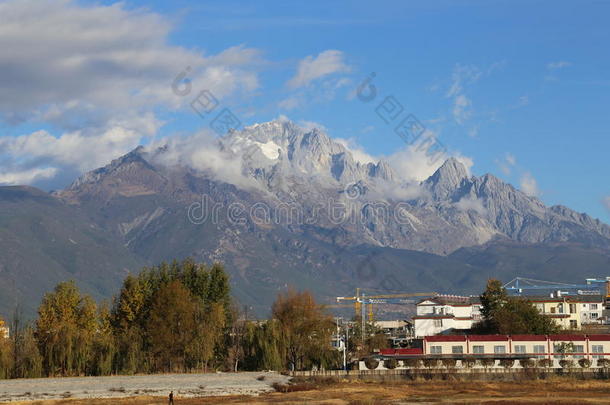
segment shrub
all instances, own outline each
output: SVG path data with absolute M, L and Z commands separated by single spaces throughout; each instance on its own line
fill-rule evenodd
M 439 363 L 439 360 L 437 359 L 424 359 L 423 362 L 424 366 L 428 368 L 431 368 L 438 367 Z
M 519 362 L 520 366 L 525 369 L 529 369 L 534 368 L 536 363 L 535 362 L 533 359 L 520 359 Z
M 466 368 L 471 368 L 476 364 L 476 360 L 473 358 L 465 358 L 461 360 L 461 362 L 462 366 Z
M 553 363 L 551 359 L 545 359 L 547 358 L 538 360 L 538 366 L 544 368 L 549 368 L 551 367 Z
M 610 366 L 610 359 L 601 358 L 597 360 L 597 365 L 602 368 L 609 368 Z
M 372 370 L 376 369 L 379 365 L 379 361 L 376 359 L 372 357 L 368 357 L 370 358 L 366 358 L 364 362 L 367 369 Z
M 442 359 L 441 361 L 444 367 L 448 368 L 452 368 L 455 367 L 457 362 L 456 359 L 444 358 L 446 359 Z
M 580 367 L 584 369 L 585 368 L 589 368 L 591 365 L 591 361 L 587 359 L 583 358 L 581 359 L 579 359 L 578 363 Z
M 570 359 L 563 359 L 559 361 L 559 365 L 564 369 L 569 369 L 574 367 L 574 361 Z
M 484 358 L 479 360 L 480 365 L 484 367 L 484 368 L 488 368 L 494 366 L 495 364 L 495 359 L 488 358 Z
M 421 359 L 414 358 L 410 358 L 403 361 L 403 362 L 406 367 L 413 368 L 419 368 L 421 365 Z
M 514 360 L 512 359 L 501 359 L 499 363 L 503 368 L 508 369 L 514 366 Z
M 384 364 L 385 368 L 390 369 L 395 369 L 398 365 L 398 361 L 394 358 L 384 359 Z
M 306 391 L 315 390 L 316 386 L 314 384 L 307 382 L 303 382 L 291 383 L 285 384 L 276 382 L 271 385 L 278 392 L 287 393 L 291 392 Z

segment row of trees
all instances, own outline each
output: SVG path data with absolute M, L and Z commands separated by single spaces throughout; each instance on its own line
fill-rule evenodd
M 272 309 L 272 319 L 262 322 L 245 320 L 231 303 L 229 278 L 221 265 L 207 266 L 188 260 L 146 268 L 137 276 L 128 276 L 111 305 L 98 305 L 88 296 L 81 294 L 73 282 L 59 283 L 53 291 L 45 295 L 40 305 L 37 318 L 33 323 L 23 324 L 17 315 L 13 321 L 10 339 L 0 339 L 0 378 L 123 374 L 220 369 L 233 371 L 270 369 L 277 370 L 336 366 L 340 358 L 330 344 L 334 324 L 309 293 L 290 290 L 279 295 Z
M 492 358 L 488 358 L 478 359 L 468 357 L 460 360 L 461 366 L 468 369 L 478 366 L 488 369 L 497 365 L 509 370 L 516 364 L 525 369 L 550 369 L 553 365 L 553 361 L 547 358 L 535 359 L 502 359 L 497 361 Z M 458 360 L 449 358 L 439 359 L 433 358 L 421 359 L 413 358 L 402 361 L 404 366 L 408 368 L 415 369 L 425 368 L 430 369 L 436 369 L 442 367 L 448 369 L 456 368 Z M 570 359 L 563 359 L 558 362 L 563 369 L 572 369 L 577 366 L 583 369 L 588 369 L 594 365 L 589 359 L 582 358 L 577 361 Z M 380 363 L 379 360 L 371 357 L 366 359 L 365 366 L 369 369 L 377 369 Z M 394 369 L 400 365 L 397 359 L 387 359 L 383 364 L 386 369 Z M 605 370 L 610 368 L 610 359 L 597 359 L 597 366 Z

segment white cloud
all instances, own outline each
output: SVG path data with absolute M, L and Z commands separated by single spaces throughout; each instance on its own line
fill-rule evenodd
M 453 108 L 452 113 L 456 122 L 461 125 L 471 116 L 471 112 L 469 109 L 472 103 L 465 95 L 461 94 L 456 96 L 454 100 L 454 104 Z
M 547 64 L 547 69 L 552 70 L 560 69 L 571 66 L 572 64 L 571 62 L 565 61 L 557 61 L 555 62 L 551 62 Z
M 115 120 L 110 121 L 105 127 L 77 130 L 63 133 L 59 136 L 55 136 L 44 130 L 36 131 L 32 133 L 14 137 L 0 137 L 0 158 L 2 158 L 2 172 L 6 183 L 7 178 L 13 179 L 11 183 L 30 184 L 49 179 L 66 172 L 76 175 L 107 164 L 113 159 L 135 148 L 146 138 L 156 133 L 158 128 L 162 123 L 155 118 L 153 114 L 149 113 L 129 121 Z
M 379 159 L 369 154 L 352 138 L 333 138 L 333 140 L 343 146 L 350 151 L 354 159 L 359 162 L 364 164 L 369 163 L 375 163 L 379 161 Z
M 464 94 L 465 86 L 470 85 L 478 81 L 482 74 L 480 70 L 476 66 L 470 65 L 462 65 L 458 64 L 454 69 L 452 76 L 452 82 L 450 87 L 446 94 L 446 98 L 452 98 L 453 100 L 452 114 L 457 124 L 462 125 L 471 115 L 472 101 Z
M 500 160 L 496 160 L 496 163 L 499 167 L 502 172 L 506 175 L 510 175 L 514 166 L 516 166 L 516 157 L 512 154 L 507 152 L 504 157 Z
M 470 174 L 470 169 L 473 165 L 473 161 L 471 158 L 464 156 L 459 153 L 452 153 L 445 150 L 433 151 L 428 151 L 420 146 L 426 143 L 420 141 L 420 143 L 409 145 L 390 155 L 386 159 L 401 178 L 406 181 L 423 181 L 433 174 L 448 158 L 452 156 L 462 163 Z M 433 139 L 437 135 L 430 131 L 425 134 L 426 138 Z
M 372 125 L 368 125 L 361 129 L 360 133 L 366 134 L 374 131 L 375 129 L 376 128 Z
M 4 95 L 0 100 L 0 115 L 11 122 L 40 118 L 71 126 L 70 117 L 80 113 L 79 121 L 100 119 L 125 113 L 132 114 L 142 108 L 160 104 L 177 107 L 187 101 L 171 92 L 172 81 L 184 69 L 191 67 L 190 75 L 194 86 L 212 90 L 217 97 L 223 97 L 240 90 L 251 91 L 258 86 L 257 75 L 247 67 L 260 61 L 260 52 L 254 49 L 239 47 L 230 48 L 216 55 L 205 56 L 199 52 L 167 44 L 171 26 L 161 15 L 141 10 L 127 10 L 123 4 L 83 6 L 71 1 L 51 0 L 25 0 L 0 3 L 0 72 L 0 92 Z
M 607 196 L 602 199 L 602 203 L 609 212 L 610 212 L 610 196 Z
M 20 178 L 32 182 L 42 178 L 42 174 L 29 176 L 33 167 L 53 167 L 57 176 L 66 168 L 85 170 L 101 165 L 129 151 L 147 137 L 154 136 L 162 123 L 150 112 L 160 108 L 171 109 L 186 108 L 202 89 L 209 89 L 219 99 L 235 95 L 248 94 L 258 88 L 258 72 L 265 63 L 259 50 L 240 46 L 228 48 L 216 54 L 206 55 L 200 51 L 170 45 L 168 40 L 172 25 L 160 15 L 146 10 L 130 10 L 122 2 L 108 6 L 99 4 L 87 5 L 68 0 L 23 0 L 0 2 L 0 101 L 0 120 L 6 123 L 43 122 L 54 125 L 58 131 L 40 131 L 16 137 L 0 137 L 0 162 L 3 173 L 25 173 Z M 186 69 L 192 87 L 188 94 L 181 96 L 173 91 L 172 85 L 178 75 Z M 44 176 L 50 176 L 52 171 L 45 171 Z
M 156 162 L 169 166 L 180 165 L 189 167 L 208 174 L 221 181 L 245 188 L 258 188 L 255 178 L 244 176 L 242 164 L 242 155 L 234 151 L 221 148 L 216 135 L 211 130 L 205 129 L 191 136 L 185 137 L 172 137 L 160 139 L 146 148 L 153 154 L 151 158 Z M 154 155 L 154 151 L 163 145 L 163 152 Z
M 481 72 L 476 66 L 472 65 L 461 65 L 459 64 L 455 66 L 452 75 L 452 83 L 446 95 L 448 97 L 454 97 L 458 96 L 463 93 L 465 86 L 472 84 L 479 80 L 481 76 Z
M 291 96 L 287 98 L 282 100 L 278 103 L 278 107 L 285 110 L 292 110 L 300 106 L 301 102 L 299 98 L 296 96 Z
M 482 200 L 475 197 L 465 196 L 458 201 L 455 205 L 457 208 L 463 211 L 468 211 L 472 210 L 475 211 L 481 215 L 486 215 L 487 211 L 483 204 Z
M 479 132 L 479 127 L 480 126 L 476 125 L 469 129 L 467 133 L 469 137 L 475 138 L 478 136 Z
M 297 88 L 305 86 L 317 79 L 336 73 L 348 73 L 351 69 L 344 61 L 344 56 L 343 52 L 336 50 L 325 50 L 315 57 L 311 55 L 300 61 L 295 76 L 288 81 L 287 85 L 292 88 Z
M 328 128 L 326 128 L 323 124 L 313 121 L 303 120 L 301 120 L 297 122 L 298 126 L 299 126 L 307 131 L 312 131 L 310 130 L 317 129 L 323 131 L 321 132 L 329 133 Z
M 335 98 L 337 92 L 341 89 L 351 84 L 351 79 L 344 77 L 328 77 L 315 82 L 303 87 L 297 89 L 291 94 L 278 103 L 278 108 L 286 110 L 291 110 L 311 104 L 318 103 L 323 103 L 331 101 Z
M 26 169 L 15 172 L 8 172 L 0 171 L 0 185 L 14 185 L 29 184 L 36 181 L 47 179 L 54 177 L 57 172 L 56 168 L 48 167 L 50 168 L 36 168 Z
M 536 180 L 530 172 L 525 172 L 522 176 L 520 181 L 520 185 L 521 191 L 530 196 L 536 197 L 540 195 L 540 191 Z
M 524 106 L 529 105 L 530 101 L 528 96 L 521 96 L 519 99 L 518 106 Z

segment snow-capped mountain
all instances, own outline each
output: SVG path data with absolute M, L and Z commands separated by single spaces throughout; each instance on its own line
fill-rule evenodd
M 449 158 L 427 179 L 420 183 L 407 182 L 407 174 L 396 172 L 387 162 L 363 163 L 356 161 L 349 150 L 319 129 L 305 129 L 287 120 L 276 120 L 232 132 L 210 144 L 184 148 L 177 154 L 170 146 L 149 150 L 140 148 L 102 168 L 85 175 L 60 195 L 74 201 L 88 200 L 91 194 L 108 193 L 103 199 L 118 193 L 123 195 L 155 193 L 174 196 L 185 204 L 196 201 L 201 191 L 194 184 L 204 180 L 235 191 L 233 202 L 239 202 L 249 209 L 262 202 L 270 225 L 297 234 L 306 232 L 322 241 L 348 246 L 362 244 L 423 251 L 438 254 L 448 254 L 462 247 L 477 245 L 496 239 L 507 239 L 526 243 L 575 242 L 606 248 L 610 247 L 610 227 L 584 214 L 577 213 L 564 207 L 547 207 L 535 197 L 530 197 L 490 174 L 479 177 L 470 176 L 465 166 L 455 158 Z M 231 173 L 240 176 L 253 187 L 241 188 L 241 181 L 232 181 L 218 174 L 212 165 L 192 164 L 199 152 L 198 147 L 208 152 L 213 146 L 216 159 L 222 164 L 235 166 Z M 243 218 L 248 222 L 256 225 L 255 218 Z M 227 202 L 230 198 L 221 195 L 221 201 Z M 184 150 L 188 151 L 188 159 L 184 158 Z
M 95 258 L 97 266 L 76 263 L 69 267 L 70 274 L 87 290 L 99 296 L 119 285 L 127 271 L 137 271 L 142 264 L 192 257 L 198 260 L 224 262 L 231 275 L 234 291 L 239 300 L 265 314 L 277 291 L 289 285 L 310 289 L 327 302 L 335 295 L 345 295 L 357 287 L 397 290 L 476 293 L 490 276 L 508 280 L 516 276 L 581 282 L 583 277 L 605 276 L 610 265 L 610 226 L 562 206 L 548 207 L 492 175 L 472 176 L 459 160 L 449 157 L 429 178 L 419 182 L 384 161 L 366 162 L 357 161 L 350 150 L 318 129 L 304 129 L 285 119 L 256 125 L 216 138 L 195 136 L 139 148 L 79 178 L 65 190 L 49 195 L 41 191 L 23 192 L 16 206 L 14 189 L 0 189 L 0 217 L 10 228 L 0 239 L 0 249 L 11 253 L 0 257 L 0 285 L 14 285 L 0 301 L 0 313 L 6 313 L 19 291 L 28 292 L 28 302 L 39 302 L 38 291 L 51 289 L 61 266 L 41 279 L 36 291 L 27 288 L 41 263 L 69 263 L 64 252 L 80 251 L 85 258 Z M 45 257 L 30 254 L 44 244 Z M 45 221 L 19 220 L 38 217 L 44 212 Z M 15 218 L 16 207 L 25 212 Z

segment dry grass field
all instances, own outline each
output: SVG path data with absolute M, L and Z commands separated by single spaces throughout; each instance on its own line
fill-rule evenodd
M 175 405 L 216 404 L 318 404 L 322 405 L 365 404 L 568 404 L 610 404 L 610 381 L 582 380 L 556 377 L 545 380 L 518 382 L 478 382 L 432 381 L 352 382 L 345 380 L 341 381 L 315 382 L 300 381 L 289 386 L 278 386 L 279 391 L 258 396 L 235 396 L 196 398 L 176 398 Z M 122 399 L 70 399 L 20 402 L 17 404 L 38 405 L 134 405 L 167 404 L 167 399 L 159 397 L 135 397 Z

